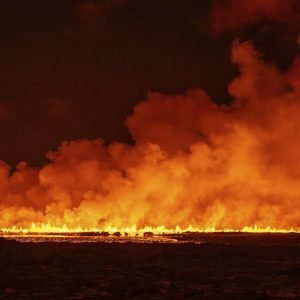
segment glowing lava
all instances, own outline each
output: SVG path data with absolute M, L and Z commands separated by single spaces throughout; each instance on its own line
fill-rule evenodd
M 43 224 L 37 225 L 34 223 L 28 228 L 16 228 L 18 227 L 4 228 L 0 229 L 0 233 L 5 234 L 45 234 L 49 233 L 58 234 L 86 233 L 100 233 L 114 234 L 118 233 L 123 236 L 134 236 L 138 235 L 141 236 L 149 233 L 157 235 L 161 235 L 191 233 L 203 233 L 226 232 L 262 233 L 300 233 L 300 231 L 295 229 L 276 229 L 269 227 L 261 228 L 256 226 L 252 227 L 244 227 L 239 230 L 235 230 L 226 228 L 222 229 L 210 228 L 199 228 L 191 226 L 184 228 L 177 226 L 173 229 L 166 228 L 165 226 L 153 227 L 148 226 L 143 228 L 139 228 L 135 225 L 130 227 L 122 228 L 113 227 L 109 226 L 102 229 L 96 228 L 90 228 L 90 229 L 78 227 L 76 228 L 69 228 L 65 225 L 61 227 L 56 227 L 49 224 Z

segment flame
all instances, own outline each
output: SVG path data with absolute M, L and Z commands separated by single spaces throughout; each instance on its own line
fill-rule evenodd
M 32 223 L 30 227 L 26 228 L 19 228 L 14 226 L 10 228 L 4 228 L 0 229 L 0 233 L 5 234 L 44 234 L 48 233 L 55 234 L 88 233 L 102 233 L 113 234 L 118 233 L 121 235 L 137 236 L 141 236 L 147 233 L 151 233 L 157 235 L 182 234 L 185 233 L 216 233 L 220 232 L 229 233 L 239 232 L 246 233 L 300 233 L 300 230 L 294 229 L 293 228 L 287 229 L 279 229 L 275 228 L 267 227 L 262 228 L 255 225 L 251 227 L 246 226 L 240 229 L 233 229 L 225 228 L 221 229 L 213 228 L 198 228 L 190 225 L 186 228 L 182 228 L 177 225 L 174 229 L 166 228 L 164 225 L 156 227 L 147 226 L 142 228 L 139 228 L 135 225 L 129 227 L 123 228 L 108 226 L 102 229 L 96 228 L 84 228 L 78 227 L 74 228 L 70 228 L 66 225 L 59 227 L 53 226 L 49 223 L 43 224 L 38 224 Z
M 22 161 L 13 173 L 5 162 L 0 162 L 0 227 L 3 232 L 34 232 L 38 233 L 57 232 L 120 232 L 124 234 L 163 233 L 236 231 L 249 232 L 300 232 L 300 122 L 300 56 L 296 57 L 289 70 L 283 73 L 274 66 L 264 62 L 261 55 L 250 42 L 240 43 L 235 41 L 232 48 L 232 61 L 238 65 L 241 74 L 229 85 L 229 91 L 235 101 L 227 107 L 216 105 L 203 90 L 190 90 L 184 95 L 149 94 L 149 99 L 138 104 L 126 123 L 137 144 L 131 145 L 116 142 L 106 146 L 102 140 L 81 140 L 63 143 L 58 151 L 48 153 L 49 163 L 40 168 L 34 168 Z

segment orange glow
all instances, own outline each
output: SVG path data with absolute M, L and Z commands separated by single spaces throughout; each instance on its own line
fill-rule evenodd
M 178 233 L 188 231 L 210 232 L 216 231 L 271 232 L 300 232 L 300 222 L 300 57 L 296 57 L 289 70 L 283 74 L 274 66 L 264 62 L 252 44 L 235 42 L 232 49 L 232 61 L 239 66 L 240 74 L 229 86 L 229 91 L 235 101 L 229 106 L 217 106 L 203 90 L 190 90 L 184 95 L 149 94 L 149 99 L 138 104 L 126 123 L 136 142 L 134 146 L 116 142 L 107 146 L 100 140 L 81 140 L 63 143 L 57 152 L 48 153 L 49 163 L 41 168 L 32 168 L 22 161 L 13 173 L 5 162 L 0 162 L 0 227 L 3 232 L 82 232 L 87 231 L 136 234 L 150 231 L 154 233 Z
M 101 230 L 98 228 L 83 228 L 79 227 L 75 228 L 68 228 L 65 224 L 61 227 L 56 227 L 49 224 L 42 224 L 38 225 L 33 222 L 30 227 L 26 228 L 16 228 L 18 227 L 4 228 L 0 229 L 0 233 L 5 234 L 33 234 L 54 233 L 52 234 L 61 233 L 104 233 L 112 234 L 119 233 L 122 235 L 127 235 L 131 236 L 136 235 L 142 235 L 145 233 L 152 233 L 157 235 L 168 234 L 180 234 L 190 232 L 197 233 L 226 232 L 261 233 L 299 233 L 300 231 L 295 229 L 277 229 L 269 227 L 261 228 L 256 226 L 252 227 L 244 227 L 239 230 L 237 230 L 226 228 L 221 229 L 211 228 L 199 228 L 191 226 L 184 228 L 177 226 L 173 229 L 166 228 L 165 226 L 153 227 L 148 226 L 143 228 L 139 228 L 135 225 L 128 227 L 124 228 L 120 228 L 108 226 Z

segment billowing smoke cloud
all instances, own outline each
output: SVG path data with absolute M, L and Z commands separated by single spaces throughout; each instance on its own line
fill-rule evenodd
M 138 104 L 127 121 L 128 128 L 137 143 L 133 146 L 116 142 L 106 147 L 101 139 L 64 142 L 56 152 L 48 153 L 49 163 L 40 169 L 33 168 L 22 162 L 17 166 L 17 170 L 13 172 L 3 161 L 0 166 L 0 227 L 30 227 L 33 221 L 37 224 L 48 223 L 54 226 L 61 226 L 103 229 L 107 226 L 126 227 L 134 225 L 138 227 L 163 225 L 169 228 L 193 226 L 200 228 L 209 227 L 239 229 L 248 226 L 300 229 L 300 187 L 300 139 L 300 57 L 296 58 L 288 71 L 282 74 L 275 66 L 263 62 L 262 56 L 249 41 L 242 43 L 235 41 L 232 47 L 232 61 L 239 66 L 240 74 L 229 86 L 229 91 L 235 100 L 231 106 L 222 106 L 214 104 L 207 94 L 199 89 L 189 90 L 183 95 L 150 94 L 146 100 Z
M 232 0 L 227 0 L 223 1 L 217 1 L 211 13 L 211 28 L 213 32 L 217 34 L 226 31 L 237 31 L 245 25 L 249 23 L 253 23 L 262 20 L 266 20 L 282 22 L 288 21 L 294 13 L 294 9 L 295 1 L 293 0 L 238 0 L 240 1 Z

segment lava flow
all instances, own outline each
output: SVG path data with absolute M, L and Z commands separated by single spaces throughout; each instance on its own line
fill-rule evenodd
M 188 90 L 184 95 L 149 94 L 148 100 L 139 103 L 126 123 L 136 143 L 132 145 L 116 142 L 106 146 L 101 139 L 64 142 L 58 150 L 47 154 L 49 163 L 41 168 L 34 168 L 21 161 L 14 172 L 4 161 L 0 166 L 0 227 L 3 232 L 75 232 L 82 231 L 138 233 L 142 232 L 167 233 L 190 231 L 238 231 L 257 232 L 264 231 L 279 232 L 300 231 L 300 225 L 300 56 L 296 57 L 289 70 L 283 73 L 274 66 L 265 62 L 251 42 L 240 43 L 235 41 L 232 48 L 232 62 L 238 65 L 240 73 L 229 86 L 229 92 L 234 100 L 230 106 L 216 105 L 205 92 L 199 89 Z
M 101 235 L 130 236 L 141 236 L 162 235 L 194 233 L 232 233 L 236 232 L 245 233 L 299 233 L 300 231 L 292 228 L 288 229 L 281 229 L 268 227 L 262 228 L 256 226 L 252 227 L 247 227 L 247 226 L 237 230 L 226 228 L 221 229 L 211 228 L 201 228 L 190 226 L 186 228 L 181 228 L 180 226 L 170 229 L 164 226 L 139 228 L 135 225 L 130 227 L 122 228 L 107 226 L 101 230 L 98 228 L 83 228 L 79 227 L 70 229 L 65 225 L 58 227 L 54 227 L 49 224 L 44 224 L 36 225 L 34 222 L 30 227 L 24 228 L 13 227 L 0 229 L 0 233 L 3 235 L 26 235 L 31 234 L 35 235 L 46 234 L 78 234 Z

